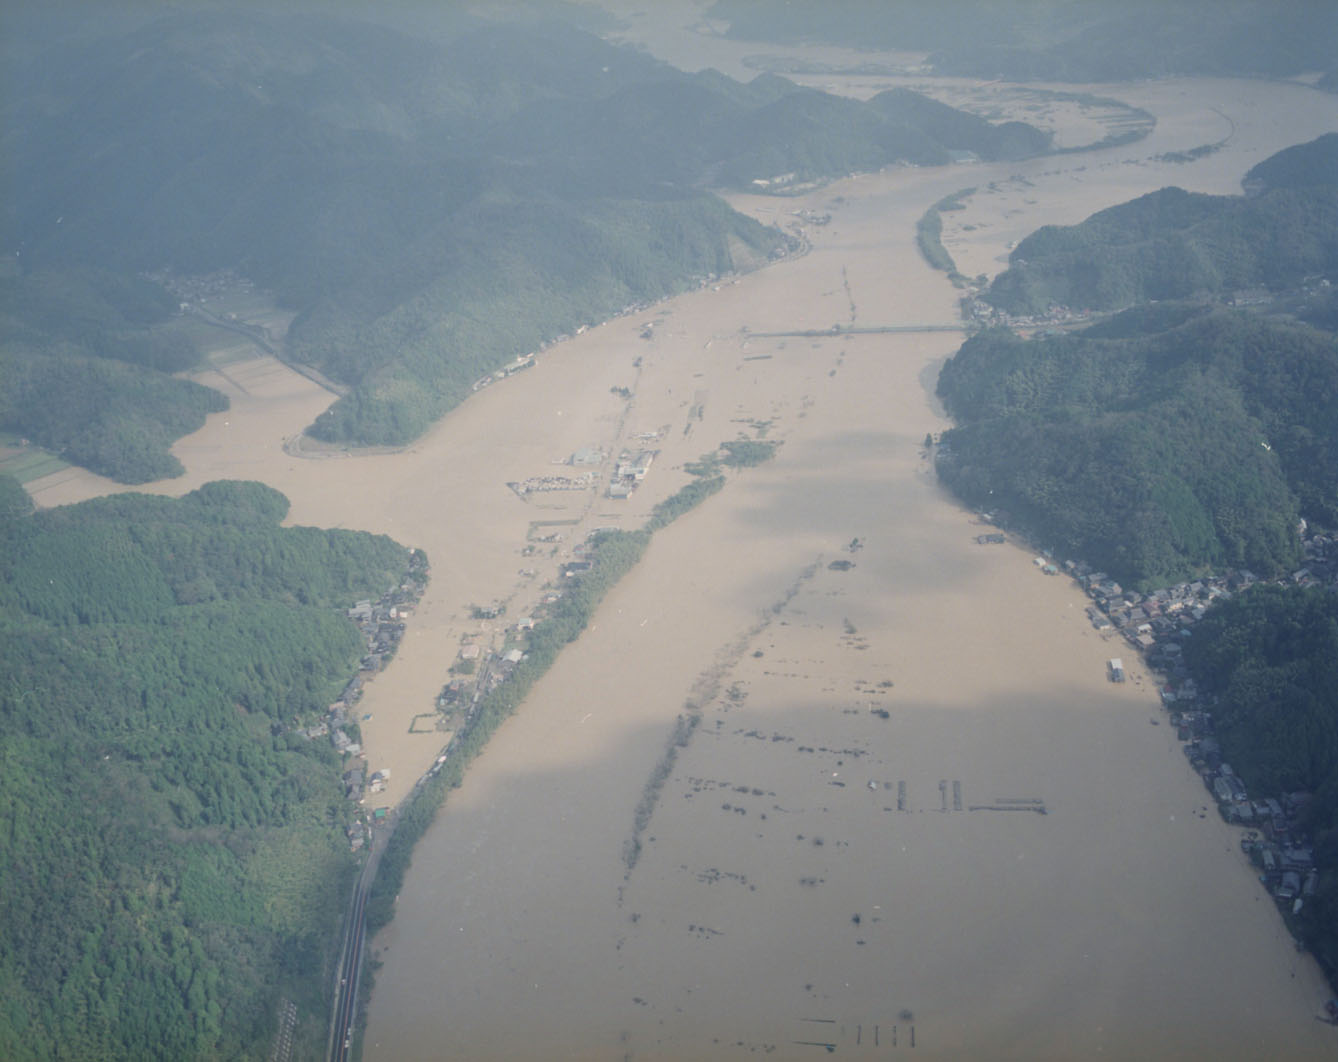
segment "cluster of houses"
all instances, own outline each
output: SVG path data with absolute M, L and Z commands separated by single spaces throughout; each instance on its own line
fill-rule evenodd
M 827 226 L 831 221 L 832 214 L 826 212 L 820 213 L 810 209 L 805 208 L 791 212 L 803 222 L 817 226 Z
M 645 478 L 658 452 L 657 450 L 642 449 L 635 451 L 624 451 L 619 457 L 606 492 L 609 498 L 628 498 Z
M 222 270 L 206 274 L 178 275 L 169 268 L 154 272 L 145 272 L 140 275 L 164 288 L 179 299 L 183 305 L 192 303 L 203 305 L 208 303 L 210 299 L 217 299 L 242 293 L 249 294 L 255 291 L 254 283 L 231 270 Z
M 1055 304 L 1050 306 L 1045 313 L 1033 315 L 1014 315 L 995 307 L 973 292 L 961 300 L 961 316 L 966 323 L 984 328 L 1000 326 L 1022 330 L 1056 328 L 1063 325 L 1087 324 L 1092 318 L 1091 312 L 1070 310 L 1067 306 Z
M 464 714 L 451 725 L 457 733 L 467 728 L 473 712 L 483 698 L 508 680 L 526 657 L 527 636 L 534 630 L 538 621 L 534 615 L 524 615 L 507 627 L 503 646 L 499 649 L 490 644 L 492 636 L 486 633 L 465 634 L 450 677 L 437 695 L 436 708 L 447 715 Z M 597 527 L 588 531 L 585 541 L 576 544 L 571 551 L 572 559 L 561 565 L 559 571 L 563 580 L 576 579 L 591 569 L 595 538 L 613 528 Z M 565 591 L 559 588 L 550 588 L 544 592 L 536 608 L 553 605 L 560 600 Z M 474 618 L 493 619 L 500 617 L 505 610 L 501 605 L 473 609 Z M 560 532 L 541 537 L 540 541 L 557 541 L 561 539 Z
M 1152 666 L 1173 665 L 1174 661 L 1151 658 L 1179 657 L 1182 642 L 1214 601 L 1230 597 L 1233 591 L 1255 581 L 1251 573 L 1243 572 L 1224 577 L 1207 578 L 1141 594 L 1124 588 L 1104 573 L 1088 570 L 1080 563 L 1066 565 L 1093 601 L 1086 611 L 1090 622 L 1099 631 L 1117 631 L 1135 648 L 1147 655 Z
M 360 662 L 360 674 L 379 672 L 394 654 L 403 635 L 408 618 L 412 613 L 421 589 L 415 586 L 409 589 L 398 588 L 375 603 L 369 600 L 358 601 L 347 613 L 357 624 L 364 637 L 367 651 Z
M 1063 325 L 1084 324 L 1104 314 L 1073 310 L 1061 304 L 1051 304 L 1045 313 L 1034 315 L 1012 315 L 990 304 L 980 297 L 981 286 L 973 283 L 960 301 L 961 316 L 964 322 L 982 327 L 1002 326 L 1022 330 L 1038 330 L 1040 335 L 1053 334 L 1046 330 Z M 1305 278 L 1299 288 L 1281 292 L 1274 292 L 1258 287 L 1233 290 L 1220 296 L 1220 302 L 1231 307 L 1245 309 L 1265 307 L 1303 295 L 1313 295 L 1327 290 L 1332 284 L 1327 278 L 1316 275 Z M 1013 265 L 1026 264 L 1016 261 Z
M 490 648 L 476 635 L 465 635 L 453 673 L 436 698 L 436 706 L 439 711 L 452 712 L 464 707 L 469 709 L 483 696 L 493 691 L 507 679 L 524 658 L 525 654 L 521 648 L 513 645 L 499 652 Z M 531 617 L 523 617 L 511 628 L 518 632 L 533 629 L 534 621 Z
M 1338 536 L 1312 530 L 1304 519 L 1300 523 L 1300 532 L 1305 565 L 1291 574 L 1290 581 L 1298 586 L 1326 586 L 1338 590 Z
M 1223 762 L 1212 719 L 1182 658 L 1182 645 L 1213 604 L 1259 581 L 1250 571 L 1235 571 L 1144 593 L 1125 590 L 1115 580 L 1080 561 L 1067 561 L 1063 566 L 1093 600 L 1086 613 L 1096 630 L 1118 632 L 1166 681 L 1159 694 L 1186 754 L 1214 798 L 1224 819 L 1248 829 L 1241 845 L 1260 871 L 1260 878 L 1278 902 L 1296 913 L 1319 886 L 1313 848 L 1301 824 L 1312 795 L 1301 791 L 1262 799 L 1253 798 L 1229 763 Z M 1299 527 L 1306 564 L 1284 580 L 1297 586 L 1326 586 L 1338 592 L 1338 538 L 1314 532 L 1303 521 Z M 1108 678 L 1123 682 L 1124 668 L 1119 657 L 1108 661 Z M 992 536 L 981 536 L 977 541 L 996 541 Z
M 582 491 L 590 488 L 594 482 L 591 472 L 574 475 L 549 475 L 530 477 L 524 480 L 506 484 L 522 498 L 529 493 L 560 491 Z
M 426 582 L 428 563 L 425 554 L 418 550 L 410 550 L 407 572 L 400 584 L 387 592 L 377 601 L 361 600 L 346 612 L 356 622 L 364 637 L 367 653 L 362 659 L 359 672 L 346 685 L 338 700 L 329 706 L 325 718 L 316 724 L 298 729 L 299 733 L 310 739 L 327 737 L 338 752 L 346 756 L 346 770 L 343 776 L 345 796 L 352 801 L 362 801 L 365 791 L 380 792 L 389 771 L 373 772 L 369 780 L 361 744 L 346 730 L 354 721 L 354 709 L 361 697 L 366 676 L 379 670 L 393 654 L 403 635 L 406 620 L 419 600 Z M 365 842 L 365 832 L 361 825 L 350 828 L 349 841 L 355 851 Z
M 517 372 L 533 367 L 539 355 L 553 347 L 589 331 L 590 325 L 582 324 L 569 333 L 562 333 L 541 342 L 535 350 L 519 355 L 506 366 L 480 378 L 472 385 L 471 390 L 476 392 Z M 611 320 L 645 312 L 653 306 L 654 302 L 644 300 L 627 304 L 610 315 Z M 724 278 L 713 271 L 702 275 L 687 277 L 686 286 L 701 289 L 715 284 Z M 781 258 L 800 248 L 799 242 L 791 239 L 787 244 L 774 250 L 769 257 L 773 260 Z M 642 325 L 641 339 L 653 339 L 654 321 Z
M 374 809 L 369 817 L 361 817 L 346 828 L 346 837 L 350 846 L 350 850 L 354 852 L 360 851 L 370 839 L 371 830 L 374 826 L 383 825 L 389 821 L 390 808 L 382 806 Z M 384 780 L 380 785 L 384 787 Z
M 1132 647 L 1143 653 L 1151 667 L 1169 676 L 1177 686 L 1188 678 L 1180 658 L 1183 642 L 1212 605 L 1259 581 L 1255 574 L 1247 570 L 1236 570 L 1143 593 L 1123 589 L 1115 580 L 1080 561 L 1066 561 L 1064 566 L 1093 600 L 1086 613 L 1097 631 L 1118 631 Z M 1285 582 L 1302 587 L 1327 586 L 1338 590 L 1338 538 L 1313 532 L 1303 519 L 1299 528 L 1305 564 L 1285 578 Z
M 534 367 L 536 355 L 534 352 L 519 356 L 505 366 L 475 381 L 471 387 L 472 391 L 477 392 L 490 384 L 504 379 L 519 372 Z
M 1213 795 L 1225 820 L 1248 828 L 1240 844 L 1260 872 L 1260 878 L 1275 898 L 1297 914 L 1319 886 L 1319 872 L 1315 864 L 1314 850 L 1300 822 L 1313 794 L 1300 792 L 1252 800 L 1242 780 L 1223 759 L 1214 732 L 1211 712 L 1198 708 L 1170 713 L 1186 754 Z

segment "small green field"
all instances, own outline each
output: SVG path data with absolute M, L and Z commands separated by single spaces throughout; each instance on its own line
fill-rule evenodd
M 216 346 L 203 345 L 205 365 L 220 368 L 255 359 L 263 353 L 255 345 L 232 333 L 232 338 L 238 341 L 233 343 L 228 337 L 229 333 L 214 328 L 214 342 L 223 344 Z
M 545 541 L 544 535 L 548 528 L 576 526 L 580 521 L 576 519 L 565 519 L 561 520 L 531 521 L 527 531 L 527 541 Z
M 255 291 L 238 291 L 216 296 L 209 300 L 207 307 L 210 312 L 225 317 L 229 314 L 236 314 L 241 321 L 253 322 L 261 320 L 276 313 L 277 309 L 273 298 L 268 293 Z
M 202 307 L 210 315 L 224 319 L 235 318 L 235 323 L 244 326 L 260 326 L 268 329 L 273 343 L 279 343 L 294 314 L 278 307 L 270 293 L 251 290 L 238 290 L 211 297 Z M 185 332 L 212 364 L 223 365 L 253 357 L 258 353 L 257 345 L 225 325 L 215 324 L 189 313 L 174 319 L 171 326 Z
M 173 322 L 172 327 L 185 333 L 195 344 L 205 359 L 211 364 L 224 365 L 256 357 L 262 351 L 254 343 L 241 334 L 197 318 L 188 317 Z
M 69 463 L 55 455 L 31 444 L 24 446 L 20 438 L 13 434 L 0 432 L 0 474 L 11 475 L 24 484 L 69 467 Z
M 185 316 L 174 321 L 171 325 L 187 335 L 201 351 L 207 352 L 221 343 L 231 346 L 235 342 L 239 344 L 244 342 L 243 337 L 226 331 L 195 317 Z

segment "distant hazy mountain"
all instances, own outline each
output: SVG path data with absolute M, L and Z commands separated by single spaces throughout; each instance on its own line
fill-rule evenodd
M 559 23 L 535 27 L 463 23 L 445 44 L 410 38 L 388 28 L 317 16 L 208 11 L 171 15 L 32 65 L 35 83 L 19 84 L 7 116 L 4 142 L 13 195 L 5 203 L 5 244 L 42 263 L 91 256 L 101 264 L 208 269 L 237 264 L 297 297 L 342 278 L 331 269 L 351 270 L 346 239 L 359 237 L 357 257 L 403 246 L 422 224 L 471 204 L 498 185 L 523 193 L 661 195 L 666 185 L 739 184 L 793 170 L 801 180 L 896 161 L 943 162 L 949 149 L 970 149 L 987 157 L 1043 151 L 1047 140 L 1032 129 L 1028 143 L 1007 143 L 990 124 L 907 92 L 885 94 L 869 106 L 765 76 L 745 86 L 711 71 L 693 76 Z M 298 280 L 291 274 L 311 269 L 317 277 Z
M 1027 80 L 1098 81 L 1180 74 L 1247 76 L 1282 76 L 1333 69 L 1333 42 L 1338 39 L 1338 7 L 1327 0 L 1127 0 L 1109 5 L 1085 0 L 957 0 L 951 3 L 892 3 L 881 0 L 717 0 L 709 17 L 729 22 L 729 35 L 740 39 L 831 42 L 855 48 L 897 49 L 928 52 L 936 73 Z
M 288 351 L 353 389 L 313 430 L 329 439 L 405 443 L 465 394 L 473 380 L 561 332 L 682 289 L 701 277 L 752 267 L 782 248 L 785 237 L 733 212 L 705 189 L 782 178 L 792 183 L 904 161 L 939 164 L 960 148 L 988 158 L 1034 154 L 1048 146 L 1045 134 L 1015 122 L 999 128 L 910 93 L 887 94 L 869 103 L 832 97 L 768 75 L 743 85 L 710 71 L 693 76 L 564 24 L 494 24 L 457 15 L 419 37 L 342 17 L 203 9 L 115 22 L 104 13 L 98 31 L 69 29 L 56 49 L 14 59 L 4 123 L 0 247 L 21 276 L 90 267 L 121 273 L 170 267 L 182 274 L 233 268 L 300 312 Z M 31 358 L 36 343 L 5 356 Z
M 1248 194 L 1256 194 L 1278 188 L 1302 188 L 1320 185 L 1338 187 L 1338 132 L 1323 135 L 1312 141 L 1285 149 L 1258 164 L 1248 171 L 1242 183 Z
M 995 306 L 1017 314 L 1038 313 L 1057 303 L 1074 309 L 1115 310 L 1146 301 L 1218 295 L 1256 286 L 1276 290 L 1295 287 L 1308 276 L 1338 272 L 1338 137 L 1330 134 L 1280 152 L 1251 169 L 1244 182 L 1255 194 L 1249 197 L 1205 195 L 1168 187 L 1096 213 L 1076 226 L 1044 226 L 1021 241 L 1009 256 L 1009 269 L 995 278 L 984 298 Z

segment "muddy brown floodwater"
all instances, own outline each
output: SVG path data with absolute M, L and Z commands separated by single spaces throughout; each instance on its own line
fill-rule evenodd
M 1067 581 L 1041 577 L 1022 548 L 976 546 L 974 520 L 936 486 L 920 442 L 947 425 L 929 393 L 939 363 L 959 342 L 949 334 L 750 338 L 750 333 L 955 320 L 954 290 L 920 263 L 911 239 L 920 211 L 959 186 L 981 187 L 944 234 L 965 272 L 996 272 L 1007 245 L 1046 221 L 1067 222 L 1168 183 L 1228 194 L 1249 164 L 1332 126 L 1332 101 L 1296 87 L 1230 81 L 1096 88 L 1154 111 L 1161 123 L 1152 138 L 1119 150 L 1011 165 L 884 173 L 840 182 L 800 200 L 738 199 L 739 208 L 785 225 L 805 207 L 832 219 L 807 231 L 814 250 L 720 290 L 675 301 L 652 346 L 627 338 L 627 355 L 645 354 L 632 415 L 692 435 L 688 456 L 760 419 L 783 444 L 773 463 L 736 475 L 724 493 L 666 530 L 477 763 L 417 852 L 392 925 L 377 941 L 380 968 L 366 1040 L 369 1059 L 822 1057 L 1055 1058 L 1328 1057 L 1335 1032 L 1314 1020 L 1326 989 L 1312 962 L 1299 954 L 1168 728 L 1148 725 L 1159 710 L 1151 678 L 1139 670 L 1123 688 L 1105 681 L 1104 660 L 1120 650 L 1086 624 L 1082 597 Z M 1229 113 L 1235 138 L 1205 164 L 1158 165 L 1152 155 L 1222 138 Z M 700 722 L 683 748 L 672 743 L 676 717 L 700 710 Z M 664 773 L 652 815 L 639 831 L 637 809 Z M 683 418 L 696 396 L 706 396 L 702 421 Z
M 415 852 L 393 924 L 380 935 L 365 1054 L 368 1059 L 544 1059 L 886 1058 L 1333 1058 L 1338 1038 L 1315 1018 L 1327 992 L 1313 961 L 1299 953 L 1167 726 L 1148 725 L 1159 710 L 1152 677 L 1084 620 L 1084 599 L 1068 580 L 1042 577 L 1020 545 L 977 546 L 978 523 L 936 485 L 923 437 L 949 426 L 931 394 L 938 367 L 961 340 L 952 333 L 760 337 L 829 327 L 955 323 L 957 292 L 917 256 L 913 225 L 927 206 L 963 186 L 979 190 L 945 221 L 945 242 L 965 274 L 998 272 L 1010 245 L 1043 223 L 1066 223 L 1166 184 L 1229 194 L 1255 161 L 1335 127 L 1334 99 L 1290 83 L 1185 80 L 1090 88 L 1156 114 L 1151 137 L 1116 149 L 1015 163 L 888 171 L 841 181 L 798 198 L 737 197 L 737 208 L 789 229 L 807 209 L 831 222 L 804 226 L 810 253 L 598 327 L 546 353 L 535 368 L 484 390 L 401 454 L 294 458 L 283 446 L 331 397 L 270 359 L 236 361 L 213 379 L 234 405 L 177 447 L 189 475 L 152 488 L 175 494 L 219 476 L 263 479 L 293 499 L 292 522 L 367 528 L 429 550 L 434 577 L 395 663 L 368 688 L 362 728 L 371 768 L 393 767 L 386 804 L 401 799 L 446 738 L 423 720 L 464 640 L 499 636 L 469 606 L 505 600 L 510 621 L 534 604 L 563 553 L 592 526 L 637 527 L 653 504 L 688 481 L 681 464 L 743 433 L 781 440 L 773 462 L 731 475 L 727 489 L 666 529 L 476 762 Z M 505 484 L 544 474 L 583 446 L 615 453 L 645 432 L 660 452 L 643 489 L 619 503 L 592 490 L 518 496 Z M 666 59 L 750 77 L 742 58 L 769 50 L 696 33 L 681 7 L 655 5 L 626 31 Z M 113 486 L 73 470 L 31 485 L 44 506 L 105 492 Z M 940 94 L 1006 109 L 1023 104 L 1008 88 L 953 81 Z M 856 94 L 927 80 L 824 77 L 806 80 Z M 1080 138 L 1092 117 L 1056 105 L 1045 112 L 1062 137 Z M 1156 161 L 1155 155 L 1227 139 L 1219 151 L 1184 166 Z M 1109 685 L 1104 661 L 1120 653 L 1132 681 Z M 700 720 L 682 745 L 672 739 L 683 714 Z

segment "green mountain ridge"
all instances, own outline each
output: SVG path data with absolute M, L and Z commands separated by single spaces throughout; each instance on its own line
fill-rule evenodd
M 320 438 L 357 443 L 406 443 L 459 401 L 478 377 L 578 326 L 684 290 L 708 276 L 752 268 L 786 248 L 787 237 L 727 209 L 707 187 L 743 186 L 784 173 L 805 181 L 900 161 L 943 162 L 952 148 L 1009 158 L 1045 149 L 1048 138 L 1030 127 L 998 128 L 904 93 L 867 103 L 834 97 L 766 75 L 745 86 L 712 71 L 693 76 L 569 26 L 490 23 L 456 13 L 436 35 L 417 36 L 341 17 L 209 9 L 143 18 L 64 53 L 15 57 L 17 89 L 7 101 L 0 175 L 16 193 L 0 207 L 0 242 L 25 277 L 91 268 L 120 273 L 171 268 L 181 275 L 233 269 L 299 312 L 287 354 L 353 389 L 313 430 Z M 171 472 L 163 440 L 154 434 L 157 459 L 118 457 L 123 447 L 104 447 L 97 470 L 137 481 Z M 70 446 L 84 425 L 21 424 L 7 423 L 80 462 L 98 445 Z M 8 357 L 22 364 L 57 341 L 26 322 L 32 343 L 7 345 Z M 30 400 L 58 409 L 49 373 L 35 373 Z M 81 352 L 96 355 L 114 348 L 103 338 Z
M 1296 567 L 1300 552 L 1294 529 L 1300 514 L 1330 525 L 1338 522 L 1338 344 L 1333 335 L 1299 324 L 1233 311 L 1183 307 L 1186 320 L 1176 324 L 1162 307 L 1146 328 L 1137 326 L 1144 310 L 1070 336 L 1024 340 L 1000 329 L 970 339 L 942 370 L 937 390 L 959 425 L 944 434 L 937 467 L 943 480 L 970 505 L 1008 512 L 1013 521 L 1066 556 L 1080 557 L 1132 584 L 1165 585 L 1207 568 L 1238 567 L 1270 575 Z
M 1236 567 L 1271 576 L 1298 565 L 1296 523 L 1303 516 L 1325 527 L 1338 526 L 1338 344 L 1332 329 L 1334 299 L 1323 282 L 1301 294 L 1301 282 L 1338 274 L 1338 173 L 1329 164 L 1333 140 L 1328 136 L 1281 152 L 1255 167 L 1247 178 L 1262 190 L 1252 197 L 1198 195 L 1170 187 L 1102 211 L 1073 227 L 1044 226 L 1021 241 L 984 298 L 1016 314 L 1040 313 L 1053 304 L 1123 312 L 1078 331 L 1023 339 L 999 327 L 974 336 L 943 366 L 937 389 L 958 425 L 944 435 L 937 467 L 945 482 L 971 505 L 1000 510 L 1041 540 L 1139 585 L 1163 585 L 1202 570 Z M 1226 309 L 1211 299 L 1253 284 L 1290 295 L 1268 314 Z
M 1010 254 L 1008 270 L 996 277 L 982 298 L 1001 310 L 1020 315 L 1043 313 L 1054 303 L 1078 310 L 1117 310 L 1139 302 L 1221 295 L 1256 286 L 1281 291 L 1298 286 L 1306 277 L 1338 272 L 1338 185 L 1330 184 L 1295 188 L 1279 187 L 1252 198 L 1192 193 L 1169 187 L 1102 211 L 1075 226 L 1046 226 L 1024 238 Z
M 1338 132 L 1325 134 L 1307 143 L 1295 145 L 1276 153 L 1250 169 L 1242 180 L 1243 188 L 1255 194 L 1279 188 L 1305 188 L 1317 185 L 1338 186 Z
M 287 499 L 261 484 L 213 483 L 177 500 L 131 493 L 28 515 L 10 505 L 0 517 L 0 719 L 4 723 L 0 863 L 6 868 L 0 906 L 0 1054 L 7 1058 L 260 1058 L 269 1048 L 283 995 L 302 1004 L 299 1057 L 314 1057 L 326 1029 L 325 978 L 354 868 L 343 832 L 352 815 L 340 783 L 340 757 L 328 742 L 292 730 L 294 721 L 320 719 L 357 666 L 364 639 L 339 609 L 397 584 L 408 565 L 407 551 L 388 539 L 363 533 L 280 527 Z

